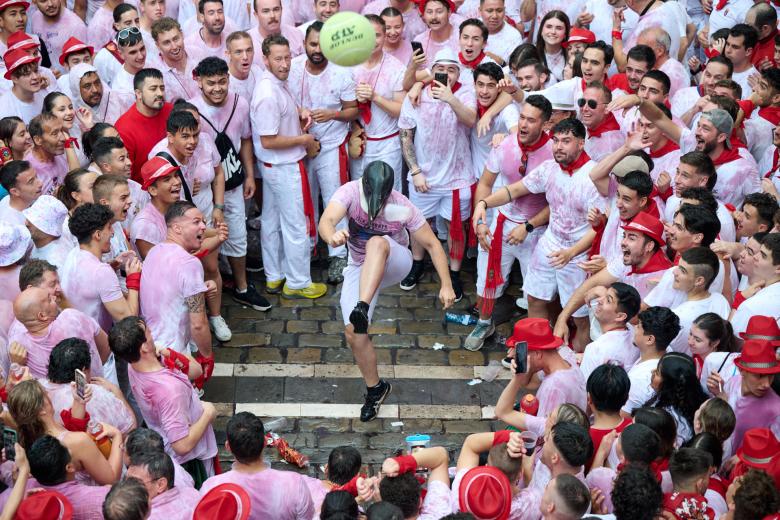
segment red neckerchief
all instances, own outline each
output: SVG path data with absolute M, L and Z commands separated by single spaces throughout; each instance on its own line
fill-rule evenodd
M 759 109 L 758 115 L 771 123 L 776 126 L 780 123 L 780 107 L 767 106 Z
M 770 171 L 765 174 L 765 178 L 771 178 L 773 173 L 777 170 L 780 159 L 780 149 L 776 148 L 774 149 L 773 156 L 772 166 Z
M 636 94 L 636 90 L 630 88 L 630 86 L 626 73 L 620 73 L 609 77 L 609 83 L 608 87 L 611 90 L 620 89 L 630 94 Z
M 590 160 L 590 158 L 587 153 L 583 150 L 577 159 L 569 164 L 564 166 L 559 163 L 560 168 L 569 175 L 571 176 L 579 169 Z
M 481 62 L 484 59 L 485 55 L 484 49 L 477 57 L 470 61 L 466 59 L 461 52 L 458 53 L 458 57 L 462 65 L 471 70 L 474 70 Z
M 459 82 L 455 82 L 454 86 L 453 84 L 451 90 L 454 95 L 461 87 L 463 85 Z
M 666 270 L 672 267 L 672 264 L 661 249 L 659 248 L 642 268 L 632 268 L 629 274 L 648 274 Z
M 641 211 L 661 220 L 660 219 L 660 211 L 658 205 L 652 196 L 648 198 L 648 202 L 646 208 Z
M 745 143 L 738 137 L 737 133 L 737 129 L 734 129 L 731 136 L 730 137 L 730 142 L 733 148 L 733 149 L 746 148 L 747 148 Z
M 678 265 L 681 258 L 681 253 L 676 251 L 675 256 L 672 262 L 674 266 L 676 266 Z
M 719 11 L 723 9 L 726 5 L 728 0 L 718 0 L 718 2 L 715 7 L 716 10 Z
M 584 92 L 587 87 L 587 84 L 585 79 L 583 78 L 581 79 L 582 85 L 582 91 Z
M 711 476 L 708 485 L 708 489 L 712 490 L 720 495 L 725 499 L 728 486 L 723 480 L 716 476 Z
M 752 100 L 746 99 L 748 100 L 740 100 L 736 101 L 739 107 L 744 113 L 744 118 L 747 119 L 751 117 L 752 112 L 756 107 Z
M 713 161 L 714 166 L 717 167 L 736 160 L 741 158 L 738 149 L 734 148 L 724 148 L 720 155 L 715 159 Z
M 124 60 L 121 55 L 118 49 L 117 45 L 114 41 L 110 41 L 104 45 L 104 48 L 110 52 L 117 60 L 120 64 L 124 64 Z
M 478 119 L 481 119 L 482 117 L 489 108 L 489 106 L 487 107 L 483 106 L 478 100 L 477 102 L 477 109 Z
M 542 132 L 538 140 L 534 144 L 528 145 L 523 145 L 520 141 L 518 131 L 517 136 L 517 143 L 521 153 L 521 161 L 527 162 L 529 154 L 539 149 L 545 145 L 550 139 L 549 135 L 545 132 Z
M 366 125 L 370 123 L 372 114 L 371 113 L 371 104 L 370 100 L 365 102 L 358 102 L 357 104 L 360 116 L 363 121 Z
M 679 145 L 670 139 L 667 139 L 666 144 L 654 151 L 652 149 L 649 154 L 651 158 L 656 159 L 664 156 L 671 152 L 676 151 L 680 149 Z
M 597 137 L 601 137 L 605 133 L 609 131 L 620 130 L 620 126 L 612 112 L 608 112 L 602 122 L 594 129 L 588 130 L 588 134 L 590 138 Z

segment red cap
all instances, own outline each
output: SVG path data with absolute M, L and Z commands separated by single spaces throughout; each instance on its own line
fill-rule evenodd
M 594 43 L 596 40 L 595 34 L 589 30 L 577 27 L 571 27 L 568 40 L 564 42 L 564 48 L 571 44 L 578 43 Z
M 217 486 L 205 494 L 197 505 L 193 514 L 193 520 L 245 520 L 249 517 L 251 505 L 249 496 L 245 490 L 236 484 L 226 483 Z
M 515 322 L 513 334 L 506 342 L 507 347 L 514 347 L 516 343 L 524 341 L 527 343 L 529 351 L 540 350 L 549 350 L 557 348 L 563 344 L 563 340 L 553 335 L 553 332 L 547 319 L 539 318 L 526 318 Z
M 663 237 L 664 229 L 663 223 L 657 218 L 645 212 L 639 212 L 628 224 L 621 226 L 623 230 L 635 231 L 643 234 L 654 240 L 659 246 L 663 246 L 666 244 Z
M 16 49 L 5 53 L 4 57 L 4 62 L 7 70 L 4 75 L 4 78 L 10 80 L 13 72 L 20 67 L 26 64 L 35 62 L 36 63 L 40 61 L 40 57 L 34 57 L 30 55 L 24 50 L 20 49 Z
M 450 14 L 454 13 L 458 10 L 453 0 L 436 0 L 448 6 Z M 419 10 L 421 15 L 424 14 L 425 8 L 428 2 L 433 0 L 416 0 L 418 4 Z
M 774 347 L 780 347 L 780 327 L 775 319 L 768 316 L 755 315 L 750 318 L 745 332 L 739 334 L 742 339 L 749 340 L 760 340 L 769 341 Z
M 459 503 L 461 511 L 470 513 L 480 520 L 504 520 L 508 518 L 511 509 L 512 495 L 510 482 L 506 475 L 497 468 L 489 466 L 478 466 L 467 471 L 460 482 L 459 493 Z
M 753 468 L 766 470 L 771 466 L 773 457 L 780 453 L 780 443 L 770 429 L 766 428 L 755 428 L 747 431 L 744 435 L 742 443 L 736 454 L 738 458 L 748 466 Z
M 65 496 L 58 492 L 49 490 L 31 494 L 21 502 L 14 518 L 18 520 L 71 520 L 73 513 L 73 509 L 71 504 Z
M 741 369 L 756 374 L 775 374 L 780 373 L 780 364 L 776 357 L 775 348 L 770 341 L 762 340 L 748 340 L 743 343 L 741 354 L 734 360 L 734 364 Z
M 65 65 L 65 61 L 68 55 L 86 50 L 88 50 L 91 55 L 94 55 L 94 48 L 88 45 L 74 37 L 72 37 L 67 40 L 63 46 L 62 52 L 59 58 L 59 62 L 63 67 Z
M 29 35 L 23 31 L 17 31 L 8 36 L 6 53 L 16 49 L 29 50 L 39 47 L 39 43 Z
M 23 6 L 26 10 L 30 5 L 28 2 L 20 0 L 0 0 L 0 12 L 7 8 L 14 6 Z
M 179 167 L 174 166 L 162 157 L 154 157 L 149 160 L 141 167 L 142 189 L 146 191 L 157 179 L 165 177 L 179 170 Z

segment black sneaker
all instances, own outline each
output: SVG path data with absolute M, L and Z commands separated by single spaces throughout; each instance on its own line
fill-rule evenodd
M 412 267 L 408 275 L 401 281 L 400 286 L 401 289 L 407 291 L 414 289 L 422 276 L 424 271 L 424 265 L 422 261 L 413 261 Z
M 267 299 L 258 293 L 252 284 L 248 284 L 246 292 L 240 293 L 235 289 L 233 293 L 233 299 L 240 304 L 245 305 L 259 311 L 266 311 L 270 309 L 272 305 L 270 303 Z
M 382 380 L 381 379 L 377 389 L 369 389 L 365 398 L 365 404 L 361 407 L 360 420 L 362 422 L 367 422 L 376 418 L 382 404 L 392 391 L 392 385 Z
M 368 313 L 369 307 L 365 302 L 359 301 L 351 312 L 349 319 L 354 328 L 354 332 L 360 334 L 368 334 Z
M 255 273 L 258 272 L 262 272 L 264 269 L 261 259 L 253 257 L 247 256 L 246 259 L 246 268 L 245 266 L 246 271 Z

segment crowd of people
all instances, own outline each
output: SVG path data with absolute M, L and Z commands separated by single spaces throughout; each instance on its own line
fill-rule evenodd
M 780 519 L 780 190 L 780 38 L 776 3 L 747 0 L 456 0 L 197 0 L 105 0 L 0 0 L 0 349 L 3 449 L 0 519 L 357 519 L 767 519 Z M 512 373 L 494 408 L 507 429 L 467 436 L 454 465 L 443 446 L 416 446 L 385 460 L 375 476 L 364 475 L 360 451 L 350 447 L 333 448 L 321 479 L 270 468 L 263 419 L 243 411 L 227 421 L 225 447 L 234 460 L 230 470 L 220 468 L 214 425 L 216 406 L 200 398 L 214 368 L 213 346 L 233 336 L 221 312 L 223 294 L 260 313 L 272 308 L 266 293 L 289 299 L 316 299 L 339 289 L 344 332 L 367 388 L 359 420 L 374 421 L 393 384 L 380 378 L 369 328 L 379 293 L 389 285 L 412 291 L 427 271 L 427 257 L 436 273 L 442 310 L 476 292 L 465 350 L 480 351 L 495 334 L 494 306 L 507 290 L 516 259 L 522 279 L 517 305 L 529 316 L 515 323 L 503 363 Z M 364 63 L 348 68 L 330 62 L 319 45 L 323 24 L 338 11 L 362 12 L 375 32 L 375 47 Z M 320 242 L 327 251 L 327 283 L 314 281 L 311 266 Z M 263 260 L 246 256 L 249 232 L 258 235 Z M 476 287 L 465 287 L 460 272 L 465 264 L 476 265 Z M 248 273 L 263 272 L 264 287 L 255 286 Z

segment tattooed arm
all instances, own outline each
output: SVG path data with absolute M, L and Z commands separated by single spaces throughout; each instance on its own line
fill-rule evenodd
M 190 328 L 190 335 L 192 340 L 196 345 L 200 353 L 205 357 L 209 357 L 212 352 L 210 331 L 205 310 L 205 293 L 199 293 L 184 299 L 189 314 Z
M 411 173 L 419 169 L 414 144 L 415 128 L 410 129 L 400 129 L 400 137 L 403 157 Z

